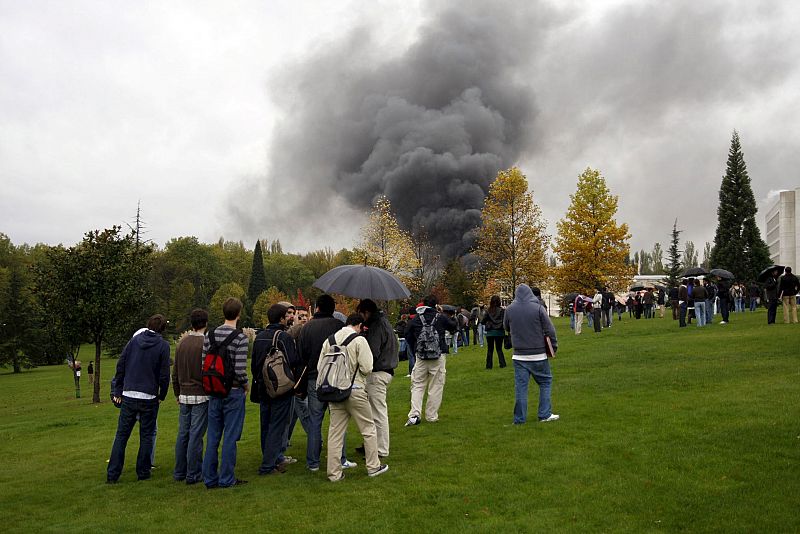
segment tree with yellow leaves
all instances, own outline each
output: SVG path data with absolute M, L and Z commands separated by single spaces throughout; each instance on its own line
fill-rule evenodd
M 380 196 L 375 202 L 367 223 L 362 229 L 362 240 L 359 246 L 354 250 L 354 259 L 358 262 L 384 269 L 396 275 L 412 291 L 416 290 L 417 281 L 415 275 L 419 269 L 419 261 L 416 256 L 411 236 L 405 231 L 401 229 L 392 210 L 390 201 L 384 196 Z
M 589 293 L 598 287 L 607 286 L 616 291 L 623 290 L 629 283 L 634 273 L 633 267 L 625 263 L 630 251 L 629 241 L 631 237 L 627 224 L 618 224 L 615 218 L 618 206 L 618 197 L 611 194 L 603 177 L 598 170 L 587 168 L 579 177 L 575 194 L 570 195 L 571 203 L 564 218 L 557 223 L 558 233 L 554 250 L 561 262 L 554 272 L 556 289 L 562 293 L 575 292 Z
M 526 178 L 518 168 L 514 167 L 507 170 L 500 171 L 490 187 L 489 193 L 481 213 L 481 226 L 478 232 L 475 253 L 480 259 L 480 267 L 477 272 L 481 287 L 485 286 L 488 280 L 494 280 L 501 286 L 510 287 L 512 295 L 518 283 L 526 283 L 530 285 L 539 285 L 546 279 L 548 270 L 546 254 L 549 247 L 549 237 L 546 232 L 546 223 L 542 217 L 540 208 L 535 203 Z

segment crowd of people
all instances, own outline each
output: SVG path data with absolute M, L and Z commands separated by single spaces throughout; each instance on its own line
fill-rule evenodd
M 347 317 L 336 311 L 333 297 L 323 294 L 316 301 L 312 317 L 307 309 L 287 302 L 274 303 L 267 311 L 268 325 L 256 335 L 253 344 L 238 326 L 243 303 L 232 296 L 223 303 L 224 324 L 208 329 L 208 312 L 198 308 L 191 312 L 191 331 L 180 338 L 172 362 L 169 343 L 162 337 L 168 321 L 161 315 L 154 315 L 130 340 L 120 356 L 111 385 L 112 400 L 121 411 L 107 471 L 107 483 L 117 483 L 122 473 L 128 440 L 138 420 L 140 441 L 135 470 L 139 481 L 151 478 L 159 406 L 167 398 L 170 382 L 179 411 L 173 479 L 191 485 L 201 482 L 210 489 L 231 487 L 248 483 L 236 475 L 237 444 L 243 432 L 247 396 L 259 406 L 261 460 L 258 475 L 280 475 L 299 460 L 286 454 L 298 420 L 307 436 L 305 465 L 310 472 L 320 471 L 324 415 L 329 410 L 326 471 L 328 479 L 336 483 L 344 478 L 344 470 L 358 466 L 346 456 L 346 431 L 350 418 L 354 420 L 364 441 L 356 450 L 363 454 L 368 476 L 379 476 L 390 469 L 384 461 L 390 454 L 390 432 L 387 395 L 402 350 L 409 355 L 410 408 L 405 426 L 438 422 L 445 384 L 447 355 L 473 331 L 473 343 L 488 343 L 487 368 L 492 368 L 492 349 L 497 349 L 500 367 L 506 367 L 502 340 L 512 341 L 515 373 L 514 424 L 521 424 L 527 421 L 527 393 L 530 376 L 539 386 L 538 421 L 549 422 L 560 418 L 551 411 L 550 391 L 552 380 L 548 359 L 557 349 L 556 332 L 544 306 L 531 288 L 522 283 L 516 290 L 515 300 L 504 310 L 498 296 L 493 296 L 487 309 L 445 309 L 430 295 L 394 327 L 372 299 L 360 300 L 355 312 Z M 332 367 L 350 379 L 331 398 Z M 224 393 L 210 387 L 213 378 L 222 384 L 222 375 L 231 377 Z M 225 354 L 229 375 L 211 362 Z M 291 377 L 290 387 L 281 387 L 285 377 Z

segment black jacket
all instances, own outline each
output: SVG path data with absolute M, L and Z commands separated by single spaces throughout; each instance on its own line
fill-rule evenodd
M 766 294 L 768 300 L 773 300 L 777 299 L 778 295 L 778 280 L 771 276 L 767 280 L 765 284 Z
M 399 346 L 396 335 L 384 313 L 382 311 L 371 317 L 369 322 L 364 324 L 367 326 L 366 338 L 371 350 L 373 357 L 373 372 L 380 371 L 386 372 L 393 375 L 399 361 Z
M 317 377 L 317 366 L 324 341 L 331 335 L 335 333 L 343 327 L 344 323 L 330 315 L 325 315 L 317 312 L 303 327 L 297 341 L 298 348 L 302 365 L 308 367 L 306 375 L 309 379 Z
M 449 331 L 452 334 L 456 332 L 457 325 L 455 319 L 447 317 L 445 314 L 436 312 L 435 308 L 425 307 L 423 313 L 427 325 L 433 322 L 433 326 L 439 335 L 440 350 L 442 354 L 449 354 L 449 348 L 445 338 L 445 331 Z M 406 342 L 411 347 L 413 351 L 416 351 L 417 338 L 422 329 L 422 323 L 418 313 L 408 324 L 405 335 Z M 422 309 L 418 307 L 418 312 Z
M 264 383 L 262 371 L 265 359 L 272 347 L 273 338 L 276 332 L 280 331 L 277 340 L 278 346 L 284 353 L 296 376 L 299 377 L 303 367 L 294 340 L 287 332 L 284 324 L 271 324 L 256 336 L 253 344 L 251 362 L 252 383 L 251 390 L 251 401 L 255 402 L 266 401 L 270 399 Z M 288 396 L 294 393 L 290 391 L 283 396 Z
M 782 296 L 796 296 L 800 287 L 800 282 L 795 274 L 789 273 L 791 274 L 785 274 L 780 278 L 779 289 Z
M 487 311 L 484 316 L 483 320 L 486 330 L 503 330 L 504 310 L 503 308 L 498 308 L 493 312 Z

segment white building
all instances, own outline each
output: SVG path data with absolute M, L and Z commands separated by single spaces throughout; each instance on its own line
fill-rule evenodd
M 791 267 L 796 271 L 800 265 L 800 188 L 793 190 L 781 191 L 775 202 L 766 209 L 766 240 L 769 250 L 771 261 L 777 264 Z

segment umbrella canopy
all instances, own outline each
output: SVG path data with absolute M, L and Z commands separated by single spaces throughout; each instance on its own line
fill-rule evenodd
M 772 272 L 777 269 L 779 277 L 784 271 L 786 267 L 774 264 L 761 271 L 756 279 L 760 282 L 765 282 Z
M 574 302 L 574 300 L 578 297 L 578 293 L 572 292 L 574 293 L 570 293 L 566 294 L 562 297 L 565 302 L 570 303 Z
M 689 277 L 693 277 L 703 275 L 707 275 L 708 271 L 700 267 L 693 267 L 686 270 L 681 276 L 684 278 Z
M 459 308 L 457 306 L 445 304 L 441 306 L 442 310 L 446 312 L 457 312 Z
M 641 284 L 637 284 L 632 286 L 629 288 L 629 291 L 635 291 L 633 292 L 644 290 L 645 288 L 645 286 Z
M 339 294 L 354 298 L 380 300 L 395 300 L 404 299 L 410 297 L 410 292 L 399 279 L 387 271 L 376 267 L 360 265 L 343 265 L 330 270 L 314 282 L 313 286 L 326 292 Z
M 723 269 L 713 269 L 708 273 L 723 279 L 733 280 L 735 277 L 731 272 Z

